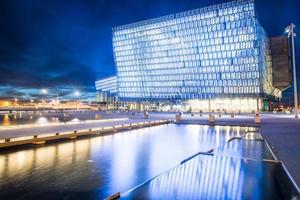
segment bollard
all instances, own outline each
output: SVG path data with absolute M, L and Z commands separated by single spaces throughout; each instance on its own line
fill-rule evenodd
M 95 114 L 95 119 L 101 119 L 103 117 L 99 114 Z
M 179 114 L 178 113 L 175 117 L 175 118 L 177 122 L 182 120 L 182 116 Z
M 77 131 L 76 129 L 73 133 L 75 134 L 73 135 L 72 135 L 68 138 L 72 139 L 76 139 L 77 138 L 76 133 L 77 135 Z
M 194 117 L 194 115 L 195 114 L 191 113 L 191 117 Z
M 257 124 L 261 123 L 261 120 L 258 112 L 257 114 L 256 112 L 255 117 L 255 123 Z
M 203 111 L 201 109 L 200 111 L 200 117 L 204 116 L 203 115 Z
M 215 116 L 211 114 L 209 114 L 209 123 L 215 123 Z
M 234 112 L 231 112 L 231 118 L 234 118 Z
M 147 111 L 145 114 L 144 112 L 144 118 L 147 119 L 148 119 L 149 115 Z
M 221 117 L 221 112 L 219 112 L 219 117 Z

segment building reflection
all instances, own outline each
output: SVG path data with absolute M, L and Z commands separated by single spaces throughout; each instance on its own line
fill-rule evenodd
M 8 115 L 9 114 L 5 114 L 3 118 L 2 125 L 3 126 L 8 126 L 12 123 L 9 121 L 11 121 Z
M 45 192 L 50 192 L 49 196 L 55 199 L 61 198 L 62 193 L 67 193 L 76 199 L 76 195 L 83 198 L 95 199 L 104 198 L 117 192 L 123 192 L 165 171 L 178 165 L 181 161 L 194 154 L 200 151 L 205 152 L 215 147 L 225 143 L 229 137 L 237 136 L 248 129 L 244 128 L 227 127 L 215 127 L 192 125 L 177 125 L 171 124 L 141 129 L 98 137 L 48 145 L 32 149 L 19 150 L 15 152 L 9 152 L 0 154 L 0 188 L 7 190 L 7 197 L 11 198 L 18 194 L 25 195 L 24 198 L 34 199 L 35 198 L 42 198 L 41 194 Z M 223 161 L 215 161 L 216 166 L 206 164 L 207 167 L 220 167 Z M 228 170 L 226 173 L 238 173 L 226 165 Z M 233 165 L 241 165 L 237 163 Z
M 199 199 L 200 196 L 203 199 L 277 199 L 278 191 L 276 191 L 276 185 L 270 175 L 272 174 L 277 166 L 255 161 L 233 158 L 225 156 L 216 156 L 200 155 L 195 158 L 183 164 L 151 181 L 132 191 L 125 193 L 123 197 L 125 199 L 145 198 L 150 199 Z

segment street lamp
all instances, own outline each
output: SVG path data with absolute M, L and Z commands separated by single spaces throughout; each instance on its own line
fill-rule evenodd
M 48 92 L 48 90 L 47 89 L 43 89 L 40 91 L 44 94 L 47 94 Z
M 293 66 L 293 70 L 294 88 L 294 102 L 295 118 L 299 118 L 298 111 L 298 99 L 297 88 L 296 71 L 295 53 L 294 38 L 297 35 L 294 32 L 295 25 L 292 22 L 291 25 L 289 25 L 285 30 L 287 34 L 288 32 L 288 38 L 290 38 L 291 36 L 292 42 L 292 48 Z
M 80 103 L 80 99 L 79 95 L 80 97 L 80 92 L 79 91 L 75 91 L 74 94 L 78 99 L 78 102 L 76 104 L 76 110 L 78 110 L 78 104 Z
M 77 98 L 78 97 L 80 96 L 80 92 L 79 91 L 75 91 L 74 94 Z

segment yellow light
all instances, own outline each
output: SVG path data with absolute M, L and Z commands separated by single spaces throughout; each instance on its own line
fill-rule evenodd
M 2 125 L 4 126 L 8 126 L 12 123 L 10 123 L 10 119 L 7 113 L 6 115 L 5 113 Z

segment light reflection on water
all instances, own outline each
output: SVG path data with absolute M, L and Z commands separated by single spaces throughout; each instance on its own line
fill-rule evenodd
M 0 199 L 20 197 L 29 198 L 44 198 L 44 194 L 49 198 L 59 199 L 63 197 L 75 199 L 101 199 L 117 192 L 123 192 L 175 166 L 188 157 L 200 151 L 207 151 L 224 143 L 230 137 L 237 136 L 245 131 L 245 128 L 231 127 L 219 127 L 213 128 L 208 126 L 192 125 L 177 125 L 172 124 L 135 130 L 104 136 L 63 143 L 54 144 L 34 149 L 3 153 L 0 156 L 0 187 L 3 192 L 0 193 Z
M 35 123 L 38 124 L 45 124 L 49 123 L 48 119 L 45 117 L 39 117 L 36 121 Z
M 19 113 L 21 114 L 8 114 L 0 115 L 0 126 L 20 125 L 27 124 L 43 124 L 61 122 L 70 121 L 74 122 L 78 122 L 81 120 L 77 118 L 76 117 L 72 119 L 73 118 L 65 118 L 61 115 L 54 116 L 54 117 L 50 115 L 32 114 L 34 115 L 23 114 Z
M 124 199 L 207 199 L 211 200 L 218 199 L 251 199 L 255 200 L 260 199 L 281 199 L 283 198 L 278 190 L 278 185 L 274 184 L 274 173 L 280 167 L 279 164 L 274 164 L 241 159 L 236 159 L 224 156 L 214 156 L 200 155 L 184 164 L 179 166 L 174 169 L 143 185 L 135 190 L 124 195 Z

